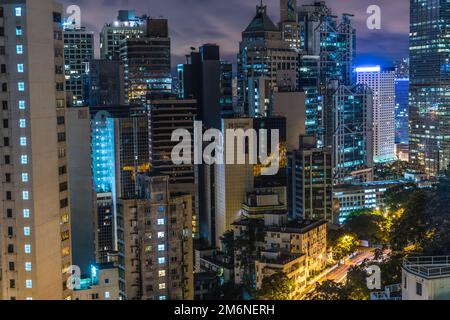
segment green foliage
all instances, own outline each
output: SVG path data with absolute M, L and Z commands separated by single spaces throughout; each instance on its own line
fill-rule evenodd
M 291 295 L 295 290 L 296 284 L 294 279 L 289 279 L 284 273 L 280 272 L 272 275 L 263 279 L 261 289 L 256 292 L 257 298 L 261 300 L 289 300 L 292 298 Z
M 344 228 L 348 233 L 352 233 L 356 235 L 360 240 L 366 240 L 374 244 L 382 244 L 388 242 L 388 236 L 387 231 L 382 229 L 382 227 L 385 223 L 385 218 L 381 215 L 372 214 L 372 213 L 364 212 L 360 214 L 354 214 L 349 217 L 345 223 Z
M 348 293 L 344 285 L 328 280 L 316 286 L 316 288 L 314 292 L 310 294 L 309 299 L 312 300 L 348 300 Z

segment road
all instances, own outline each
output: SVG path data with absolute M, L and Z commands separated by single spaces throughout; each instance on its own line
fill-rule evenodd
M 319 283 L 329 280 L 339 283 L 343 282 L 346 278 L 348 272 L 351 267 L 356 266 L 362 264 L 366 259 L 371 261 L 374 257 L 374 253 L 373 249 L 365 248 L 364 249 L 360 249 L 357 255 L 347 261 L 342 265 L 338 267 L 334 270 L 321 279 L 320 278 Z

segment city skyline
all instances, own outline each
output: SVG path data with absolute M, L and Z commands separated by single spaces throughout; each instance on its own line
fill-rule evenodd
M 239 50 L 238 45 L 241 34 L 254 14 L 256 6 L 260 4 L 260 0 L 232 0 L 228 1 L 216 0 L 201 1 L 191 0 L 187 1 L 175 0 L 170 1 L 156 0 L 149 2 L 133 0 L 92 1 L 80 0 L 61 0 L 65 11 L 68 6 L 73 4 L 81 7 L 81 21 L 88 31 L 95 31 L 95 41 L 96 57 L 99 57 L 99 34 L 103 25 L 116 19 L 118 10 L 135 10 L 137 15 L 142 15 L 146 14 L 154 18 L 162 17 L 169 20 L 169 34 L 173 42 L 172 55 L 172 71 L 178 63 L 185 63 L 185 57 L 190 51 L 190 47 L 198 47 L 206 43 L 214 43 L 219 45 L 221 49 L 221 56 L 226 60 L 236 63 L 236 56 Z M 344 1 L 328 0 L 324 2 L 337 14 L 349 13 L 355 15 L 352 19 L 357 30 L 357 65 L 379 64 L 386 67 L 391 66 L 395 60 L 399 60 L 408 56 L 409 12 L 409 1 L 403 0 L 392 2 L 385 0 L 350 0 Z M 365 12 L 370 5 L 378 5 L 381 9 L 381 30 L 369 30 L 365 24 L 369 15 Z M 268 6 L 268 14 L 275 24 L 279 22 L 279 0 L 264 0 L 263 4 Z M 311 4 L 318 1 L 311 0 L 298 3 L 298 6 L 305 4 Z M 190 12 L 188 17 L 185 12 Z

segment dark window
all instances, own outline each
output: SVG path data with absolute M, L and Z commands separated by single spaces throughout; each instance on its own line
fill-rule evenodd
M 60 207 L 61 209 L 64 208 L 68 207 L 68 199 L 66 198 L 61 200 L 60 201 Z
M 0 17 L 3 18 L 4 16 L 4 11 L 3 7 L 0 7 Z
M 5 30 L 4 27 L 0 27 L 0 36 L 4 36 L 5 35 L 5 31 L 3 30 Z
M 14 262 L 9 262 L 9 271 L 15 271 L 15 266 Z
M 58 125 L 62 125 L 65 124 L 65 117 L 63 116 L 58 116 L 57 119 L 57 123 Z
M 12 209 L 8 208 L 7 211 L 7 218 L 12 218 L 13 217 L 13 213 Z
M 67 190 L 68 189 L 68 185 L 67 182 L 62 182 L 64 183 L 60 183 L 60 192 L 63 192 Z
M 9 129 L 9 123 L 8 119 L 3 119 L 3 128 L 7 129 L 8 127 Z
M 53 22 L 57 23 L 61 23 L 62 21 L 62 17 L 60 13 L 54 12 L 53 13 Z
M 14 245 L 12 244 L 8 244 L 8 253 L 10 254 L 14 253 Z
M 9 138 L 8 137 L 4 137 L 3 141 L 4 139 L 4 146 L 6 147 L 10 145 L 9 140 Z
M 6 183 L 10 183 L 11 181 L 11 174 L 9 173 L 5 173 L 5 181 Z
M 6 88 L 8 88 L 7 83 L 2 83 L 2 90 L 3 92 L 7 92 L 8 89 Z
M 8 236 L 11 237 L 13 236 L 13 227 L 9 226 L 8 229 Z
M 2 101 L 2 109 L 4 110 L 8 110 L 8 101 Z
M 5 161 L 5 164 L 10 164 L 10 156 L 9 155 L 5 155 L 4 157 Z
M 15 280 L 14 279 L 10 279 L 10 288 L 13 288 L 11 289 L 15 288 Z
M 63 167 L 59 167 L 59 175 L 63 175 L 67 173 L 67 171 L 66 166 L 61 166 Z
M 58 133 L 58 142 L 62 142 L 66 141 L 66 136 L 64 132 L 60 133 Z
M 0 46 L 0 55 L 5 55 L 6 50 L 5 52 L 5 46 Z
M 0 72 L 4 74 L 5 72 L 6 74 L 6 64 L 1 64 L 0 68 Z
M 418 296 L 422 296 L 422 284 L 417 282 L 416 283 L 416 293 Z
M 11 191 L 6 191 L 6 200 L 12 200 L 12 195 Z

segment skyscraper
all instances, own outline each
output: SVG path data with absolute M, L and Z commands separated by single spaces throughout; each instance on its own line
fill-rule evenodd
M 280 0 L 280 27 L 282 34 L 283 40 L 287 42 L 292 49 L 296 50 L 300 50 L 300 29 L 299 25 L 297 21 L 297 0 Z
M 62 15 L 62 7 L 50 0 L 32 1 L 14 1 L 0 2 L 1 26 L 0 42 L 4 43 L 5 52 L 0 53 L 0 65 L 9 73 L 0 73 L 1 90 L 0 98 L 2 102 L 4 119 L 2 132 L 1 163 L 0 169 L 4 182 L 0 187 L 0 195 L 2 202 L 0 212 L 0 261 L 2 272 L 0 280 L 0 299 L 62 299 L 69 298 L 71 293 L 64 284 L 71 264 L 71 236 L 66 147 L 64 72 L 54 72 L 64 69 Z
M 281 31 L 271 20 L 268 16 L 266 6 L 257 6 L 256 14 L 242 34 L 242 41 L 240 42 L 238 58 L 238 108 L 240 113 L 243 113 L 251 117 L 267 116 L 271 114 L 270 105 L 272 92 L 277 88 L 277 81 L 285 75 L 295 78 L 293 82 L 296 83 L 297 57 L 297 52 L 291 48 L 288 41 L 283 40 Z
M 66 85 L 66 91 L 72 95 L 71 106 L 86 106 L 83 81 L 85 74 L 89 72 L 89 61 L 94 58 L 94 33 L 90 31 L 86 31 L 85 28 L 76 29 L 70 25 L 64 27 L 64 48 Z
M 372 119 L 373 113 L 373 103 L 372 90 L 366 85 L 359 84 L 354 86 L 339 86 L 333 96 L 334 100 L 333 111 L 334 109 L 333 121 L 334 129 L 333 142 L 334 164 L 334 184 L 342 184 L 352 182 L 364 182 L 373 180 L 373 152 L 372 139 L 373 123 Z
M 137 17 L 135 11 L 129 10 L 120 10 L 117 18 L 114 22 L 105 24 L 100 35 L 100 53 L 101 59 L 114 60 L 119 60 L 120 56 L 120 46 L 121 42 L 128 38 L 132 38 L 142 36 L 145 34 L 146 22 L 146 17 Z
M 395 70 L 391 68 L 382 70 L 379 65 L 374 67 L 362 67 L 356 68 L 358 83 L 365 84 L 372 89 L 373 95 L 373 121 L 374 125 L 373 132 L 373 149 L 374 162 L 386 162 L 395 160 L 395 94 Z
M 171 93 L 171 84 L 172 80 L 171 73 L 171 41 L 169 37 L 168 24 L 167 19 L 148 19 L 146 33 L 138 38 L 128 38 L 120 43 L 120 57 L 124 63 L 125 81 L 125 102 L 128 104 L 138 104 L 145 105 L 148 94 L 159 93 Z
M 445 0 L 410 0 L 410 113 L 409 117 L 410 123 L 410 161 L 415 165 L 422 167 L 425 173 L 434 176 L 445 170 L 450 162 L 450 97 L 448 90 L 450 83 L 450 58 L 448 53 L 450 49 L 450 40 L 448 36 L 450 20 L 450 3 Z

